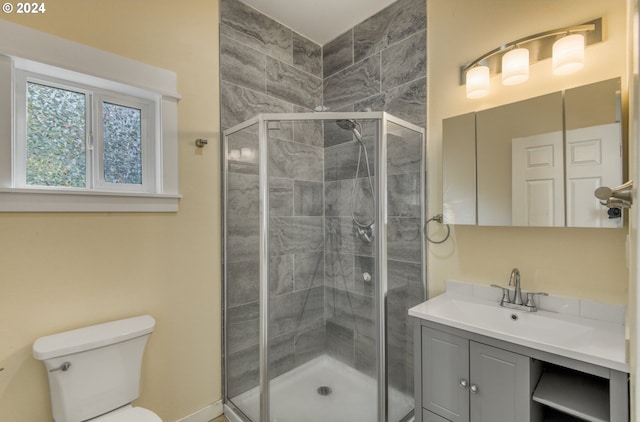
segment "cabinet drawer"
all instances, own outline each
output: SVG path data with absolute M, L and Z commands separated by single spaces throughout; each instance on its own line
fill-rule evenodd
M 425 409 L 423 409 L 423 416 L 422 421 L 425 422 L 449 422 L 448 420 L 441 417 Z

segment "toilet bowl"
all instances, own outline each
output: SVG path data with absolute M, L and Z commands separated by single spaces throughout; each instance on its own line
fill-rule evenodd
M 33 357 L 43 361 L 47 370 L 53 418 L 55 422 L 163 422 L 156 414 L 145 408 L 132 406 L 131 402 L 139 397 L 142 360 L 144 349 L 148 338 L 155 326 L 155 319 L 147 314 L 137 317 L 114 321 L 42 337 L 35 341 L 33 347 Z

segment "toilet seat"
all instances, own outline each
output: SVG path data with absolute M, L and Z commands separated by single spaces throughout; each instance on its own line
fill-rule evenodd
M 108 413 L 96 418 L 92 419 L 86 422 L 162 422 L 159 416 L 147 409 L 140 407 L 135 407 L 128 405 Z

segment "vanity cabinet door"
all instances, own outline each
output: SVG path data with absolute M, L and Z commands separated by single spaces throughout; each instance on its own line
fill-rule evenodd
M 471 341 L 470 346 L 470 410 L 472 422 L 528 422 L 530 418 L 530 399 L 529 395 L 530 385 L 530 358 L 525 356 Z
M 452 422 L 469 422 L 469 340 L 422 326 L 422 404 L 424 408 Z

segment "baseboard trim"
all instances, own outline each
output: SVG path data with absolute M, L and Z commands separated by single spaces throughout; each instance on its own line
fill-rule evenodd
M 223 404 L 222 399 L 205 407 L 197 411 L 192 414 L 182 418 L 175 422 L 208 422 L 219 416 L 223 415 Z

